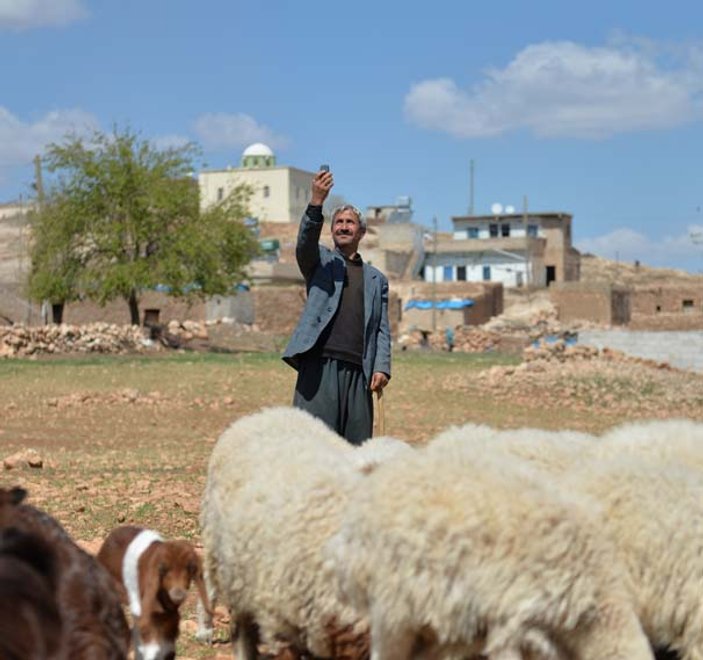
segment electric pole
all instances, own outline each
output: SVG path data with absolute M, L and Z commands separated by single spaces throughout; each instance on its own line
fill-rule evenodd
M 36 155 L 34 159 L 35 175 L 35 185 L 37 196 L 37 200 L 40 210 L 43 206 L 45 201 L 42 175 L 41 158 L 39 155 Z
M 436 294 L 437 266 L 437 219 L 435 215 L 433 218 L 433 248 L 432 271 L 432 329 L 433 335 L 436 331 L 436 312 L 437 298 Z
M 469 216 L 474 216 L 474 161 L 472 158 L 470 161 L 470 170 L 469 193 L 469 207 L 468 212 Z

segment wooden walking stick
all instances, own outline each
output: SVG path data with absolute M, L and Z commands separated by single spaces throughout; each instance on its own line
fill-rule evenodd
M 385 435 L 385 416 L 383 394 L 383 389 L 381 389 L 376 391 L 376 408 L 374 416 L 376 431 L 375 436 L 381 436 Z

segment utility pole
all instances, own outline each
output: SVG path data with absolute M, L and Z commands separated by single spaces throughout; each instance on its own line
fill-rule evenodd
M 432 271 L 432 329 L 433 335 L 436 331 L 436 312 L 437 298 L 436 294 L 437 264 L 437 217 L 433 216 L 433 248 Z
M 41 158 L 38 154 L 33 158 L 35 173 L 35 180 L 34 185 L 37 196 L 37 211 L 41 212 L 44 207 L 45 198 L 44 191 L 42 173 Z M 48 311 L 50 307 L 50 302 L 46 299 L 42 301 L 41 308 L 41 318 L 44 325 L 48 324 Z
M 43 207 L 45 199 L 44 194 L 43 181 L 42 176 L 41 157 L 37 154 L 34 159 L 35 175 L 35 186 L 37 194 L 37 199 L 38 205 L 40 209 Z
M 525 265 L 526 286 L 529 292 L 531 280 L 530 273 L 532 265 L 531 262 L 531 252 L 529 248 L 528 223 L 528 199 L 527 195 L 523 195 L 523 222 L 526 240 Z
M 468 215 L 473 217 L 474 213 L 474 160 L 471 158 L 470 163 L 469 201 Z

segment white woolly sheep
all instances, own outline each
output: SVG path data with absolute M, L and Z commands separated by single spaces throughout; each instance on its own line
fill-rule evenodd
M 703 473 L 680 463 L 655 464 L 647 454 L 641 458 L 631 454 L 605 461 L 597 459 L 564 478 L 563 482 L 566 487 L 583 493 L 598 501 L 603 507 L 602 530 L 615 542 L 620 560 L 631 576 L 632 600 L 641 623 L 653 646 L 678 652 L 683 660 L 703 660 L 703 495 Z
M 554 431 L 532 428 L 508 429 L 502 430 L 483 425 L 469 423 L 462 426 L 450 427 L 435 437 L 431 442 L 440 442 L 454 440 L 465 443 L 466 451 L 475 451 L 482 454 L 487 450 L 509 455 L 525 460 L 536 468 L 552 474 L 559 474 L 584 459 L 598 441 L 596 437 L 586 433 L 568 430 Z
M 349 504 L 340 532 L 326 545 L 326 553 L 336 568 L 342 592 L 359 611 L 369 615 L 373 660 L 399 660 L 425 653 L 464 657 L 481 654 L 493 660 L 525 657 L 618 660 L 652 659 L 649 644 L 634 613 L 625 582 L 626 573 L 618 564 L 614 550 L 593 522 L 597 514 L 587 507 L 588 499 L 574 503 L 560 491 L 543 486 L 543 475 L 515 458 L 490 452 L 467 451 L 464 441 L 447 438 L 377 468 Z
M 671 419 L 669 420 L 651 420 L 625 424 L 615 427 L 604 434 L 600 441 L 594 445 L 594 458 L 608 459 L 622 455 L 631 455 L 646 459 L 664 463 L 679 462 L 703 470 L 703 423 L 682 419 Z
M 334 655 L 331 631 L 350 627 L 361 636 L 369 630 L 356 611 L 338 600 L 335 582 L 325 568 L 321 549 L 328 538 L 338 530 L 341 516 L 350 498 L 355 497 L 366 470 L 408 448 L 407 444 L 388 439 L 376 446 L 373 440 L 356 449 L 307 412 L 290 408 L 272 408 L 236 421 L 220 436 L 210 459 L 201 515 L 205 573 L 214 593 L 228 604 L 235 624 L 232 630 L 238 659 L 257 658 L 257 642 L 265 643 L 275 651 L 279 642 L 291 643 L 298 652 L 308 651 L 319 658 Z M 200 638 L 207 637 L 211 622 L 201 619 Z

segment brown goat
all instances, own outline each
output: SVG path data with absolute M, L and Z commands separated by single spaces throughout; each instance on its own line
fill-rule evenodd
M 3 554 L 5 562 L 32 564 L 24 568 L 25 575 L 41 593 L 42 607 L 31 612 L 23 625 L 44 627 L 38 638 L 32 640 L 41 657 L 77 660 L 124 660 L 127 656 L 129 641 L 129 629 L 111 577 L 94 558 L 77 546 L 57 521 L 47 514 L 29 505 L 21 504 L 27 492 L 20 488 L 6 489 L 0 488 L 0 528 L 5 544 L 16 549 Z M 18 626 L 8 632 L 15 640 L 24 630 L 18 621 Z M 25 646 L 28 654 L 13 657 L 31 658 L 33 649 Z M 44 564 L 37 563 L 36 557 L 44 557 Z M 9 637 L 3 634 L 3 643 L 8 643 Z M 45 648 L 43 656 L 40 648 L 43 644 Z M 61 617 L 56 621 L 56 611 Z
M 201 601 L 206 609 L 210 608 L 204 584 L 202 564 L 192 545 L 186 541 L 164 541 L 154 532 L 133 526 L 121 526 L 111 531 L 96 556 L 120 586 L 124 601 L 129 603 L 134 620 L 133 633 L 136 657 L 148 660 L 168 660 L 175 657 L 175 645 L 179 632 L 180 613 L 179 609 L 186 597 L 192 580 L 196 584 Z

